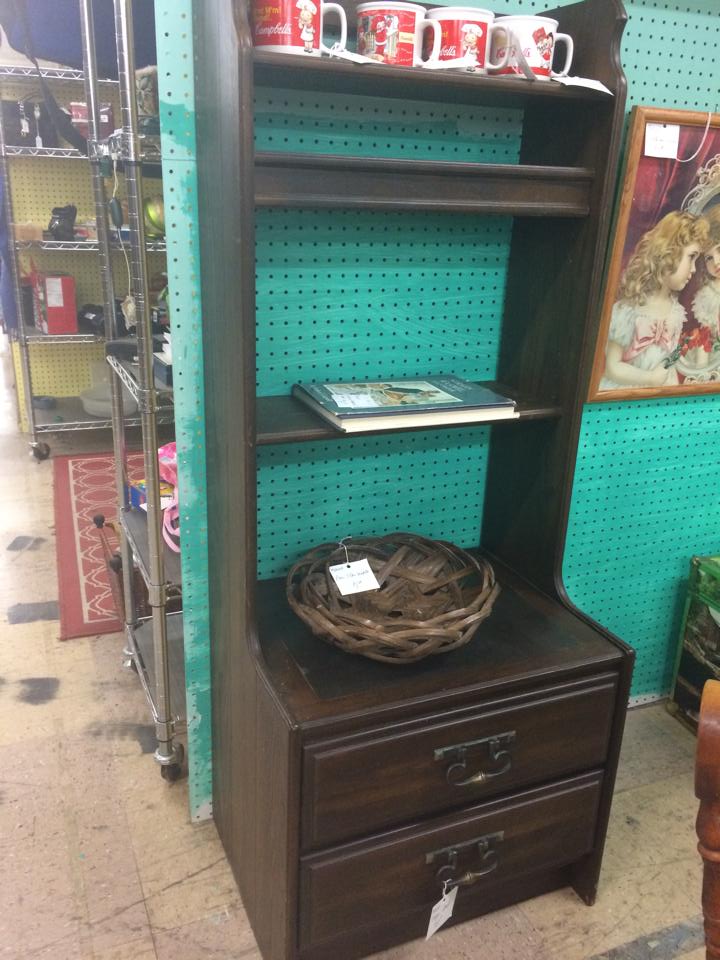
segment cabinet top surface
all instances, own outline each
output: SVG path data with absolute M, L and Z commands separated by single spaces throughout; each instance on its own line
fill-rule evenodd
M 258 583 L 258 614 L 260 643 L 271 682 L 294 720 L 301 724 L 325 721 L 342 716 L 402 712 L 411 701 L 429 709 L 466 694 L 477 698 L 617 668 L 624 655 L 618 647 L 555 601 L 538 592 L 507 571 L 496 568 L 502 588 L 492 613 L 469 643 L 453 652 L 429 657 L 415 664 L 391 665 L 344 653 L 312 635 L 288 606 L 282 579 Z

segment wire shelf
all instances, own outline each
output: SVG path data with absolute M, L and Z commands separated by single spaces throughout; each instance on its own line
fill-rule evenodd
M 4 145 L 4 157 L 25 157 L 63 159 L 70 159 L 87 160 L 87 156 L 73 148 L 58 148 Z
M 104 342 L 104 337 L 88 333 L 66 334 L 46 334 L 36 330 L 35 332 L 27 334 L 25 338 L 28 343 L 53 343 L 57 344 L 62 343 L 74 344 L 83 343 L 97 343 Z
M 62 68 L 42 67 L 39 74 L 45 79 L 53 80 L 82 82 L 84 78 L 83 71 L 67 68 Z M 5 64 L 0 64 L 0 78 L 30 79 L 35 80 L 39 77 L 36 69 L 33 65 L 28 66 Z M 99 83 L 117 85 L 117 80 L 105 79 L 99 79 Z
M 99 244 L 97 240 L 87 240 L 61 241 L 44 239 L 42 240 L 15 240 L 15 246 L 17 250 L 34 249 L 63 252 L 99 252 Z M 166 246 L 165 239 L 147 240 L 146 245 L 147 252 L 166 252 Z M 113 251 L 121 251 L 121 244 L 117 241 L 113 241 L 112 246 Z M 124 241 L 125 246 L 129 246 L 129 241 Z

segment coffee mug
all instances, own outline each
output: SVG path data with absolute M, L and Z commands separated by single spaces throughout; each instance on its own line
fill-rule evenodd
M 441 39 L 440 25 L 435 21 L 425 19 L 425 8 L 417 4 L 405 2 L 368 2 L 357 5 L 358 29 L 358 52 L 365 56 L 387 64 L 403 66 L 419 66 L 424 64 L 422 39 L 425 30 L 430 29 L 434 35 L 432 48 L 426 61 L 435 62 L 439 58 Z
M 510 63 L 493 71 L 500 75 L 513 74 L 523 74 L 522 58 L 538 80 L 548 80 L 552 77 L 567 76 L 572 62 L 574 48 L 572 39 L 569 35 L 557 32 L 558 21 L 550 18 L 537 16 L 509 15 L 496 18 L 495 23 L 496 27 L 501 26 L 514 35 L 514 42 L 510 44 Z M 564 67 L 559 73 L 552 70 L 554 43 L 564 42 L 566 46 L 566 55 Z M 493 58 L 499 59 L 505 51 L 503 45 L 505 41 L 496 36 L 493 42 Z
M 510 46 L 507 29 L 493 25 L 494 16 L 492 12 L 482 9 L 458 7 L 441 7 L 427 10 L 426 19 L 438 21 L 441 29 L 440 62 L 464 58 L 466 69 L 470 72 L 486 73 L 488 67 L 497 69 L 507 65 L 510 54 Z M 490 59 L 490 54 L 492 38 L 496 31 L 501 31 L 503 42 L 499 45 L 504 47 L 504 54 L 494 64 Z
M 321 36 L 326 13 L 336 13 L 340 19 L 341 34 L 338 47 L 345 48 L 347 36 L 347 22 L 344 9 L 338 4 L 319 0 L 253 0 L 253 40 L 255 47 L 266 51 L 288 53 L 320 57 L 321 52 L 329 53 L 330 49 L 322 43 Z

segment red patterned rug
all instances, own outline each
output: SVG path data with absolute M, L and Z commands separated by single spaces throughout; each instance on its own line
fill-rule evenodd
M 59 584 L 60 639 L 67 639 L 120 631 L 121 625 L 113 600 L 108 572 L 99 534 L 92 517 L 101 513 L 108 522 L 117 519 L 118 507 L 114 479 L 114 458 L 112 453 L 102 454 L 59 456 L 53 458 L 54 484 L 54 500 L 57 564 Z M 133 454 L 127 459 L 131 476 L 143 476 L 142 454 Z

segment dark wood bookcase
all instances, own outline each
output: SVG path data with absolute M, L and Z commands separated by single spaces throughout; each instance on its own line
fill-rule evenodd
M 562 558 L 583 399 L 587 388 L 625 103 L 619 49 L 626 16 L 619 0 L 584 0 L 553 13 L 575 41 L 574 73 L 602 81 L 614 96 L 583 88 L 377 66 L 366 70 L 338 61 L 254 53 L 245 0 L 208 0 L 195 6 L 197 103 L 208 467 L 213 725 L 214 816 L 265 960 L 349 960 L 423 934 L 445 878 L 462 878 L 453 923 L 568 884 L 590 905 L 595 898 L 632 671 L 632 651 L 572 606 L 562 584 Z M 283 580 L 257 580 L 256 446 L 346 439 L 289 396 L 255 397 L 255 209 L 262 206 L 450 211 L 460 216 L 514 216 L 497 381 L 518 403 L 520 419 L 492 424 L 484 517 L 476 546 L 492 559 L 502 590 L 494 611 L 474 641 L 456 652 L 398 668 L 350 657 L 312 638 L 286 605 Z M 510 165 L 436 162 L 253 151 L 253 91 L 257 85 L 438 102 L 507 106 L 524 110 L 520 160 Z

